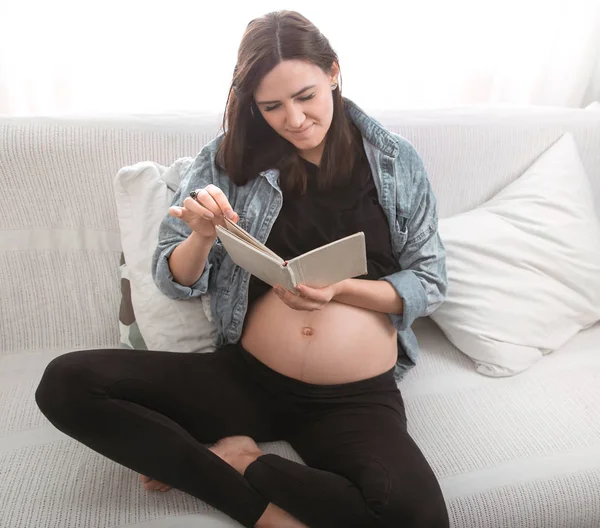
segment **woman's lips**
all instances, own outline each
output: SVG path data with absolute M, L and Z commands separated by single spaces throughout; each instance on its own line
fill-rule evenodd
M 296 138 L 304 138 L 309 136 L 311 132 L 314 125 L 314 123 L 308 127 L 302 130 L 297 132 L 291 131 L 289 132 Z

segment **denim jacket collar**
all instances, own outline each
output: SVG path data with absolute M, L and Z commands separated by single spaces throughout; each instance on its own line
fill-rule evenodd
M 365 139 L 388 156 L 394 158 L 398 155 L 399 149 L 397 139 L 377 121 L 368 115 L 359 107 L 353 101 L 343 97 L 345 112 L 356 125 Z

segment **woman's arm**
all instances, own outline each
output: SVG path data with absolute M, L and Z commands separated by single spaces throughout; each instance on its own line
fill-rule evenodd
M 438 232 L 438 222 L 435 198 L 422 161 L 415 149 L 406 140 L 401 139 L 403 150 L 397 164 L 397 185 L 408 185 L 412 197 L 410 210 L 406 222 L 406 241 L 399 257 L 399 271 L 380 278 L 376 281 L 357 279 L 348 279 L 335 285 L 333 300 L 377 311 L 388 313 L 395 326 L 402 331 L 410 327 L 416 318 L 430 314 L 442 303 L 446 295 L 447 283 L 445 259 L 446 253 Z M 398 189 L 397 194 L 406 192 L 406 189 Z
M 160 291 L 172 299 L 187 299 L 200 296 L 208 292 L 209 277 L 217 272 L 222 255 L 219 246 L 215 243 L 216 239 L 206 239 L 193 235 L 193 231 L 182 219 L 172 216 L 167 212 L 159 227 L 157 246 L 153 255 L 151 267 L 154 282 Z M 171 205 L 182 207 L 184 201 L 192 190 L 203 188 L 210 184 L 219 186 L 213 166 L 210 143 L 203 148 L 182 178 L 178 189 L 173 197 Z
M 400 137 L 402 153 L 397 160 L 397 195 L 409 191 L 411 197 L 409 210 L 404 218 L 406 234 L 406 241 L 399 256 L 399 271 L 378 279 L 390 284 L 403 301 L 403 314 L 388 313 L 391 319 L 398 330 L 407 330 L 416 318 L 429 315 L 444 301 L 447 289 L 446 252 L 438 231 L 437 202 L 421 158 L 412 145 Z
M 205 238 L 192 231 L 188 238 L 177 246 L 173 251 L 168 259 L 169 267 L 174 281 L 184 286 L 190 286 L 196 283 L 201 276 L 205 268 L 206 261 L 216 238 Z
M 395 314 L 402 314 L 403 310 L 403 301 L 394 288 L 390 283 L 382 281 L 356 279 L 350 278 L 334 284 L 334 295 L 332 300 L 343 303 L 379 312 Z
M 409 143 L 402 139 L 405 151 L 398 162 L 396 185 L 408 185 L 412 202 L 408 214 L 400 228 L 405 229 L 406 240 L 399 256 L 399 271 L 374 280 L 358 279 L 347 279 L 321 289 L 308 288 L 302 285 L 298 291 L 308 299 L 299 299 L 292 294 L 283 291 L 281 297 L 284 302 L 297 309 L 311 309 L 320 308 L 332 300 L 388 314 L 395 327 L 400 330 L 407 330 L 416 318 L 430 314 L 441 304 L 446 295 L 447 281 L 445 259 L 445 249 L 439 236 L 436 206 L 436 200 L 420 157 Z M 397 196 L 401 192 L 405 193 L 407 189 L 397 189 Z

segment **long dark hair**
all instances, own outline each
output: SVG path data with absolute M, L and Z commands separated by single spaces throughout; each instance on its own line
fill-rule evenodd
M 216 163 L 220 170 L 224 170 L 236 185 L 243 185 L 266 169 L 275 168 L 280 170 L 280 185 L 283 191 L 304 194 L 307 181 L 307 171 L 294 146 L 272 129 L 264 119 L 254 101 L 253 95 L 263 77 L 283 60 L 304 60 L 318 66 L 326 73 L 330 72 L 334 62 L 339 65 L 337 56 L 328 41 L 312 23 L 297 12 L 284 10 L 267 14 L 250 22 L 243 35 L 223 118 L 223 130 L 225 134 L 216 156 Z M 333 92 L 333 118 L 326 136 L 325 146 L 318 173 L 318 185 L 321 189 L 334 187 L 348 181 L 358 150 L 359 132 L 346 115 L 339 85 Z

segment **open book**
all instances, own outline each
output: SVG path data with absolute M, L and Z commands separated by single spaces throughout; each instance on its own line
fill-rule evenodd
M 305 284 L 310 287 L 320 288 L 350 278 L 366 274 L 367 270 L 365 239 L 362 231 L 312 250 L 288 261 L 284 260 L 230 220 L 225 218 L 226 227 L 216 226 L 217 234 L 232 260 L 236 264 L 270 285 L 278 284 L 296 294 L 294 289 L 297 284 Z

